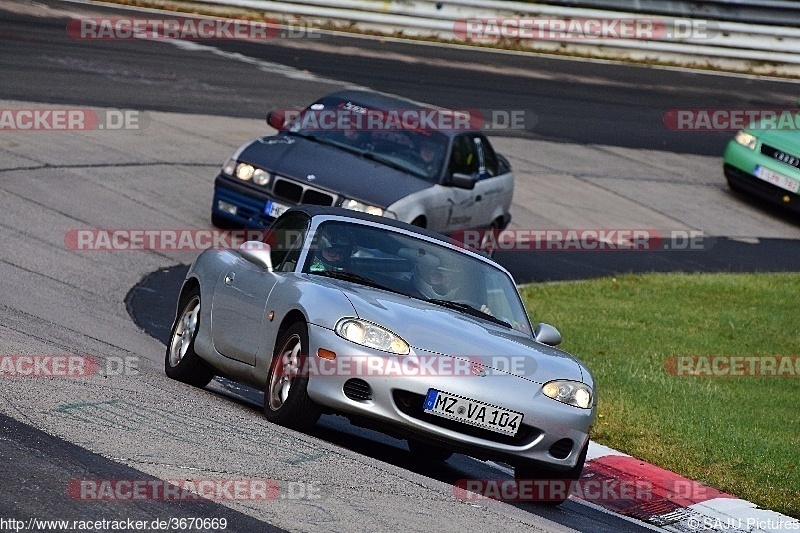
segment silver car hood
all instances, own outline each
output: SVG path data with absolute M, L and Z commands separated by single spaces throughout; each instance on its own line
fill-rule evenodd
M 581 365 L 568 353 L 536 342 L 533 339 L 486 320 L 406 296 L 369 288 L 338 280 L 328 280 L 339 288 L 348 297 L 360 318 L 383 326 L 404 339 L 418 354 L 422 351 L 465 359 L 505 373 L 509 373 L 541 383 L 556 379 L 584 381 Z

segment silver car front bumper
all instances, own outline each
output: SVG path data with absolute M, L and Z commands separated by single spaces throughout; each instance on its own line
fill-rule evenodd
M 574 466 L 585 443 L 595 414 L 593 409 L 582 409 L 561 403 L 543 395 L 540 383 L 506 373 L 490 372 L 484 377 L 471 372 L 468 364 L 452 364 L 454 358 L 418 351 L 406 356 L 396 356 L 354 344 L 340 337 L 330 329 L 309 324 L 309 396 L 317 403 L 342 413 L 355 415 L 381 422 L 398 431 L 453 446 L 456 450 L 477 456 L 504 460 L 542 463 L 555 469 L 565 470 Z M 430 388 L 443 391 L 518 412 L 524 415 L 520 429 L 514 437 L 423 412 L 422 403 Z M 335 361 L 319 358 L 320 349 L 338 354 Z M 441 364 L 430 364 L 432 358 L 440 358 Z

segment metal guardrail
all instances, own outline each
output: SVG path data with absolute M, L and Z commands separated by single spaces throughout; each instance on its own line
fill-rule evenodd
M 666 15 L 644 16 L 641 10 L 657 0 L 638 0 L 614 1 L 615 6 L 634 2 L 638 7 L 637 12 L 612 11 L 605 9 L 497 0 L 200 0 L 212 4 L 253 9 L 276 15 L 286 22 L 301 22 L 407 36 L 421 36 L 464 42 L 464 34 L 456 29 L 467 20 L 475 21 L 489 19 L 549 21 L 556 20 L 634 20 L 655 22 L 667 29 L 658 35 L 629 38 L 606 37 L 594 38 L 562 32 L 551 38 L 499 39 L 531 50 L 610 58 L 683 64 L 691 66 L 706 66 L 761 73 L 800 76 L 800 26 L 778 26 Z M 691 4 L 732 4 L 752 6 L 757 3 L 752 0 L 698 0 L 685 0 L 660 3 L 687 6 Z M 800 14 L 800 2 L 765 0 L 764 4 L 782 8 L 795 7 Z M 594 3 L 610 4 L 613 0 L 579 0 L 582 6 Z M 493 39 L 480 39 L 481 44 Z

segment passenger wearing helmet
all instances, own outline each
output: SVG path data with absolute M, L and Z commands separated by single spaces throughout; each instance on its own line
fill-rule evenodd
M 321 230 L 312 264 L 309 269 L 311 272 L 332 271 L 343 271 L 347 266 L 355 245 L 353 235 L 349 229 L 335 226 L 329 224 Z
M 416 260 L 413 275 L 414 286 L 420 297 L 453 301 L 461 301 L 469 291 L 464 285 L 465 279 L 463 269 L 456 264 L 449 262 L 444 262 L 427 254 L 426 260 Z M 479 310 L 489 315 L 494 315 L 487 305 L 481 303 Z
M 459 269 L 452 265 L 445 264 L 437 261 L 438 265 L 432 265 L 428 263 L 418 262 L 415 267 L 414 278 L 414 285 L 417 291 L 423 296 L 430 299 L 454 299 L 461 288 L 463 280 L 463 273 Z

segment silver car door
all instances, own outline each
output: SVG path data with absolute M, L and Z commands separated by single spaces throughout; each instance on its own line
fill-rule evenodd
M 307 232 L 309 221 L 305 214 L 297 213 L 279 219 L 271 229 L 265 234 L 264 241 L 270 244 L 274 271 L 270 271 L 240 257 L 222 273 L 215 288 L 212 311 L 212 336 L 215 348 L 225 356 L 255 366 L 255 357 L 263 341 L 267 300 L 272 290 L 284 272 L 292 271 L 296 265 L 296 257 L 291 252 L 301 243 Z
M 255 365 L 255 356 L 259 347 L 267 297 L 278 280 L 275 274 L 240 257 L 225 269 L 216 284 L 212 307 L 212 336 L 215 349 L 225 356 L 251 365 Z

